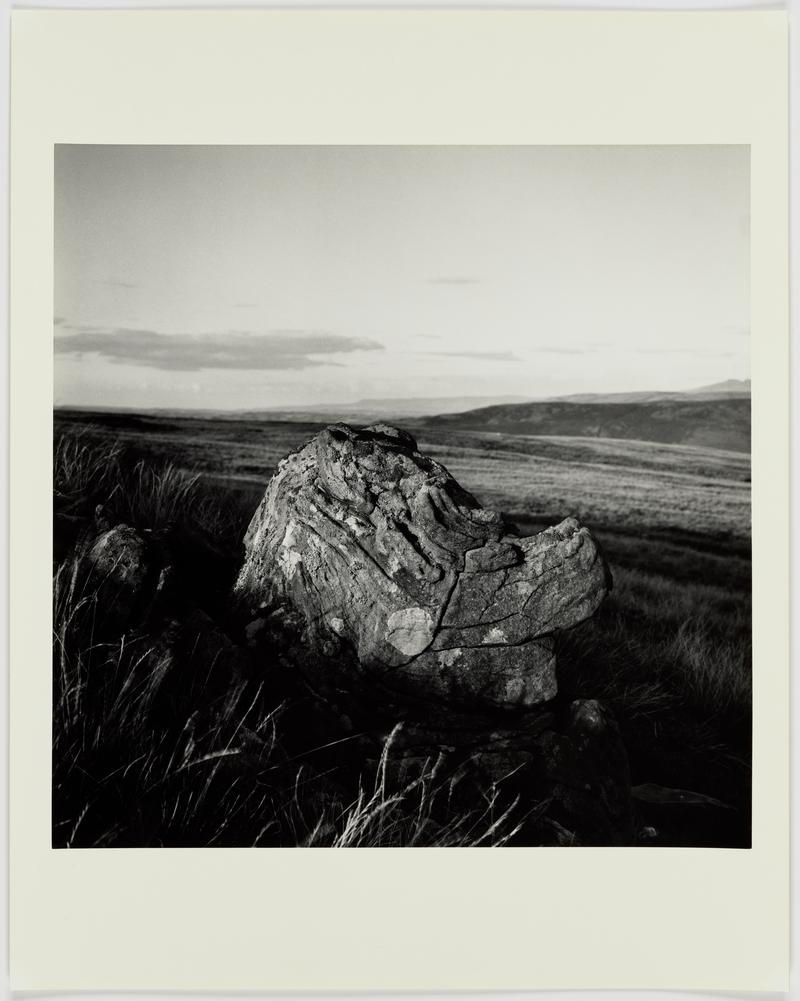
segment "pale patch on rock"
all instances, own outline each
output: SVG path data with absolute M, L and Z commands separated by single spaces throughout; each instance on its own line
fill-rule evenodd
M 463 655 L 463 651 L 459 648 L 455 648 L 453 649 L 445 650 L 440 653 L 439 658 L 440 663 L 445 667 L 451 667 L 461 659 Z
M 406 656 L 415 656 L 425 650 L 430 643 L 434 633 L 434 620 L 427 610 L 417 607 L 410 607 L 393 612 L 389 618 L 387 624 L 386 640 L 396 649 Z
M 302 556 L 297 550 L 292 548 L 297 524 L 291 520 L 288 524 L 282 540 L 278 560 L 280 566 L 288 578 L 293 577 L 302 561 Z
M 302 557 L 300 553 L 294 550 L 289 550 L 283 549 L 279 556 L 278 561 L 282 569 L 288 578 L 293 577 L 297 570 L 298 566 L 302 564 Z
M 506 642 L 506 635 L 502 629 L 498 627 L 493 627 L 486 636 L 483 642 L 487 644 L 497 644 Z
M 342 635 L 345 627 L 344 621 L 339 617 L 333 617 L 330 621 L 330 626 L 334 632 L 338 635 Z
M 281 544 L 282 548 L 287 549 L 291 548 L 294 541 L 294 536 L 297 526 L 295 522 L 290 520 L 286 528 Z

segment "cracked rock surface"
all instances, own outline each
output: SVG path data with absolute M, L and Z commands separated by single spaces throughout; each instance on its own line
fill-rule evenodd
M 360 429 L 336 423 L 281 462 L 245 535 L 245 560 L 235 588 L 238 598 L 252 609 L 287 601 L 304 621 L 307 641 L 320 649 L 348 650 L 363 682 L 367 675 L 392 689 L 435 701 L 506 708 L 534 706 L 556 695 L 554 633 L 576 625 L 594 613 L 611 586 L 610 573 L 590 532 L 571 517 L 537 535 L 520 538 L 498 513 L 483 508 L 439 463 L 419 452 L 412 436 L 384 423 Z

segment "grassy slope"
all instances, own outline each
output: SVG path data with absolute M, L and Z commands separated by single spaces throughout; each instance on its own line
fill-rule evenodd
M 561 639 L 560 682 L 563 697 L 607 698 L 618 715 L 630 752 L 634 781 L 693 790 L 721 799 L 734 809 L 644 805 L 643 819 L 660 831 L 662 843 L 745 844 L 749 837 L 750 682 L 750 624 L 749 461 L 746 455 L 704 448 L 584 438 L 514 436 L 427 427 L 416 429 L 421 445 L 446 464 L 453 474 L 485 503 L 508 512 L 523 531 L 534 531 L 570 514 L 577 514 L 596 531 L 612 565 L 616 589 L 593 621 Z M 85 436 L 103 441 L 112 436 L 141 455 L 202 472 L 202 481 L 232 499 L 236 532 L 243 528 L 279 458 L 313 434 L 319 425 L 308 424 L 141 418 L 60 413 L 56 420 L 57 431 L 82 429 Z

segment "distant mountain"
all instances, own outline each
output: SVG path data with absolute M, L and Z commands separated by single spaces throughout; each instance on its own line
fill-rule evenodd
M 336 420 L 353 419 L 364 419 L 413 418 L 431 415 L 459 412 L 480 407 L 528 402 L 532 398 L 524 396 L 488 395 L 484 396 L 425 397 L 413 398 L 366 398 L 343 404 L 333 403 L 314 404 L 305 406 L 270 408 L 258 411 L 247 411 L 247 417 L 259 414 L 272 416 L 278 414 L 287 416 L 298 415 Z
M 750 452 L 750 401 L 748 397 L 730 398 L 721 393 L 711 398 L 680 397 L 645 401 L 578 402 L 568 399 L 486 407 L 457 414 L 445 414 L 422 419 L 419 423 L 425 426 L 525 435 L 569 436 L 617 438 L 711 447 L 743 452 Z
M 718 403 L 726 399 L 750 401 L 750 380 L 731 380 L 687 391 L 650 391 L 607 393 L 584 393 L 540 399 L 514 395 L 458 396 L 397 398 L 366 398 L 347 403 L 325 403 L 297 406 L 231 410 L 168 408 L 103 407 L 102 411 L 126 413 L 150 413 L 162 416 L 192 416 L 206 418 L 327 423 L 340 421 L 361 424 L 379 420 L 412 420 L 427 423 L 426 419 L 453 415 L 473 421 L 472 414 L 523 406 L 541 408 L 535 412 L 543 415 L 547 406 L 558 403 L 581 404 L 601 406 L 632 404 L 682 402 L 696 404 L 705 400 Z M 602 416 L 599 426 L 604 426 L 613 418 L 610 411 Z M 566 434 L 579 433 L 568 431 L 553 431 L 529 432 L 518 433 Z M 60 409 L 79 411 L 96 409 L 71 405 Z M 621 434 L 616 437 L 637 437 L 629 434 Z M 670 441 L 668 437 L 653 440 Z
M 731 380 L 684 391 L 649 391 L 606 393 L 584 393 L 548 398 L 554 401 L 594 403 L 638 403 L 674 400 L 688 400 L 750 397 L 750 380 Z
M 414 398 L 366 398 L 343 404 L 329 403 L 250 409 L 232 409 L 180 408 L 84 407 L 73 404 L 54 407 L 59 411 L 87 411 L 156 414 L 160 416 L 194 416 L 204 418 L 305 422 L 328 422 L 351 421 L 356 424 L 379 420 L 406 419 L 456 412 L 492 405 L 521 403 L 531 401 L 530 397 L 514 395 L 489 395 L 483 396 L 426 397 Z
M 730 379 L 722 382 L 704 386 L 688 392 L 694 396 L 700 394 L 718 394 L 750 396 L 751 392 L 751 383 L 750 379 L 740 380 L 734 379 Z
M 581 393 L 547 398 L 546 402 L 598 403 L 599 404 L 612 403 L 636 403 L 686 399 L 689 394 L 682 392 L 656 391 L 640 391 L 638 392 L 597 393 Z
M 750 397 L 750 380 L 731 380 L 686 391 L 648 391 L 609 393 L 582 393 L 547 398 L 514 395 L 458 396 L 397 398 L 366 398 L 347 403 L 322 403 L 303 406 L 266 408 L 262 411 L 247 411 L 247 417 L 262 413 L 271 415 L 279 413 L 284 416 L 299 415 L 310 418 L 314 415 L 332 419 L 358 418 L 375 419 L 427 417 L 463 412 L 480 408 L 550 401 L 601 403 L 653 402 L 671 400 L 731 397 Z
M 257 411 L 240 412 L 241 416 L 256 417 L 260 414 L 272 416 L 279 414 L 288 419 L 296 418 L 342 420 L 412 418 L 458 413 L 486 407 L 541 402 L 627 403 L 678 400 L 689 400 L 750 397 L 750 380 L 732 380 L 687 391 L 648 391 L 609 393 L 582 393 L 541 399 L 529 396 L 505 395 L 394 398 L 366 398 L 347 403 L 323 403 L 304 406 L 267 408 Z

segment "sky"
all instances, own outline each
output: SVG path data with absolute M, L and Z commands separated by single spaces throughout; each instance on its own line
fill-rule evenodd
M 242 409 L 352 402 L 364 398 L 514 395 L 535 398 L 573 393 L 687 389 L 749 374 L 749 148 L 741 146 L 557 147 L 329 147 L 299 146 L 203 147 L 58 145 L 55 154 L 55 400 L 57 405 Z

